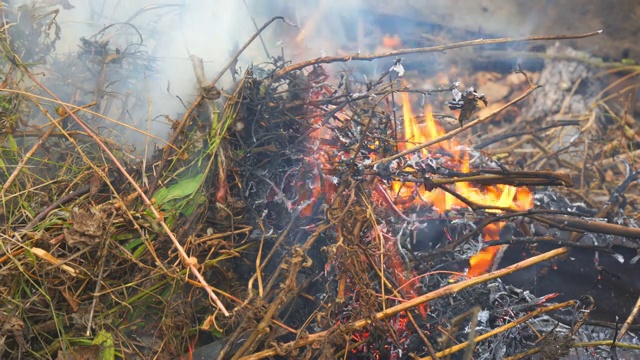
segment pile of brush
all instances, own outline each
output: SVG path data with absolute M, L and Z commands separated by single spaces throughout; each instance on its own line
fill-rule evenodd
M 601 207 L 579 206 L 550 187 L 571 187 L 576 179 L 562 172 L 523 167 L 538 154 L 497 158 L 462 145 L 465 135 L 516 105 L 539 88 L 521 71 L 524 87 L 514 98 L 480 117 L 475 111 L 487 104 L 480 90 L 456 85 L 440 89 L 416 90 L 407 78 L 400 56 L 513 40 L 496 38 L 368 56 L 324 57 L 293 65 L 281 56 L 246 70 L 229 93 L 218 88 L 217 81 L 232 68 L 244 46 L 210 83 L 198 70 L 201 94 L 174 123 L 169 139 L 149 158 L 135 159 L 117 138 L 96 130 L 114 112 L 103 92 L 83 107 L 63 102 L 35 77 L 17 43 L 3 42 L 12 60 L 5 64 L 0 109 L 16 119 L 2 131 L 2 246 L 0 253 L 0 353 L 4 358 L 39 357 L 51 358 L 188 357 L 247 359 L 281 358 L 442 358 L 458 352 L 462 358 L 521 358 L 540 352 L 545 358 L 566 356 L 572 348 L 605 345 L 638 348 L 630 342 L 619 342 L 632 326 L 632 315 L 606 343 L 584 343 L 582 333 L 592 317 L 606 323 L 634 312 L 638 287 L 623 300 L 608 303 L 609 292 L 632 283 L 639 232 L 637 221 L 625 213 L 624 195 L 639 175 L 630 169 Z M 111 65 L 147 66 L 148 59 L 142 53 L 115 49 L 106 42 L 82 38 L 78 56 L 107 74 Z M 336 71 L 329 63 L 389 58 L 388 70 L 370 82 L 354 72 Z M 576 268 L 584 278 L 602 285 L 568 291 L 565 285 L 574 282 Z M 545 280 L 543 289 L 530 285 L 527 280 L 550 277 L 559 272 L 564 280 Z M 29 111 L 38 112 L 45 125 L 29 124 Z M 411 106 L 423 101 L 424 115 L 412 115 Z M 516 138 L 504 136 L 485 142 L 484 147 Z M 576 125 L 561 121 L 549 130 Z M 527 41 L 569 38 L 562 36 L 519 40 Z M 273 18 L 247 44 L 269 25 L 283 18 Z M 540 152 L 550 150 L 537 138 Z M 56 103 L 56 112 L 48 111 L 48 102 Z M 535 124 L 526 125 L 533 138 Z M 519 277 L 522 269 L 537 269 Z

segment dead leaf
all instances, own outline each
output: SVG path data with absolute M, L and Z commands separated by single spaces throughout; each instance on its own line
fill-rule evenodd
M 102 235 L 104 231 L 102 221 L 103 216 L 98 212 L 92 209 L 90 211 L 86 211 L 74 209 L 72 214 L 73 224 L 73 229 L 85 235 L 98 237 Z
M 201 327 L 203 331 L 209 331 L 213 325 L 216 329 L 219 329 L 216 323 L 215 319 L 215 315 L 211 315 L 206 319 L 205 319 Z
M 73 209 L 71 217 L 73 224 L 73 229 L 64 229 L 65 240 L 69 245 L 81 247 L 91 246 L 96 243 L 99 237 L 104 234 L 104 224 L 103 215 L 94 209 L 87 211 L 83 210 Z
M 23 331 L 25 326 L 24 322 L 20 318 L 13 316 L 2 316 L 0 319 L 0 336 L 8 337 L 9 336 L 13 337 L 18 344 L 21 350 L 27 350 L 27 345 L 25 340 Z
M 59 289 L 61 293 L 65 298 L 69 304 L 73 312 L 77 312 L 79 305 L 79 303 L 75 296 L 73 292 L 68 289 L 68 287 L 63 287 Z
M 96 174 L 91 178 L 90 183 L 90 195 L 92 196 L 96 194 L 100 189 L 102 186 L 103 179 L 102 178 L 99 174 Z
M 46 261 L 55 266 L 59 266 L 63 270 L 74 276 L 78 276 L 79 272 L 71 267 L 62 263 L 62 261 L 58 259 L 45 250 L 43 249 L 34 247 L 29 250 L 39 258 Z
M 221 96 L 221 91 L 214 85 L 206 85 L 201 88 L 201 92 L 203 97 L 209 100 L 216 100 L 220 98 Z

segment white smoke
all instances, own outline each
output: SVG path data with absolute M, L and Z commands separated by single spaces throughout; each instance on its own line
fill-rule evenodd
M 266 51 L 272 56 L 284 55 L 287 60 L 299 61 L 320 56 L 338 54 L 347 41 L 351 46 L 347 52 L 368 51 L 357 47 L 363 38 L 360 0 L 307 0 L 303 1 L 219 0 L 153 0 L 141 1 L 119 0 L 22 0 L 27 6 L 56 5 L 61 10 L 56 19 L 61 28 L 61 38 L 52 57 L 65 58 L 80 51 L 80 38 L 109 40 L 109 49 L 125 49 L 143 39 L 143 45 L 139 49 L 149 54 L 155 61 L 156 66 L 143 74 L 130 74 L 138 82 L 144 82 L 132 96 L 142 100 L 129 110 L 128 120 L 136 127 L 164 138 L 169 131 L 169 124 L 157 115 L 164 115 L 176 119 L 199 93 L 198 87 L 190 56 L 195 55 L 203 59 L 207 81 L 211 80 L 248 38 L 265 22 L 274 16 L 282 16 L 299 27 L 293 27 L 282 22 L 275 23 L 243 53 L 237 64 L 240 73 L 250 66 L 269 60 Z M 229 73 L 216 85 L 228 91 L 232 85 Z M 137 144 L 139 150 L 145 138 L 131 137 L 125 140 Z M 98 33 L 111 24 L 107 31 Z
M 146 128 L 143 120 L 153 119 L 163 113 L 175 119 L 199 93 L 190 55 L 196 55 L 204 60 L 207 81 L 210 81 L 241 43 L 255 31 L 249 11 L 242 1 L 227 0 L 217 1 L 195 0 L 153 0 L 145 2 L 118 0 L 71 0 L 74 9 L 61 11 L 58 20 L 62 29 L 61 40 L 57 48 L 59 54 L 78 52 L 79 37 L 89 38 L 110 24 L 127 23 L 134 27 L 123 24 L 116 25 L 103 35 L 102 39 L 109 40 L 112 48 L 124 49 L 132 43 L 140 41 L 134 26 L 144 39 L 142 50 L 148 52 L 155 61 L 156 67 L 143 75 L 145 94 L 132 94 L 147 99 L 148 105 L 138 107 L 132 115 L 136 126 Z M 156 136 L 166 137 L 169 126 L 156 119 L 149 130 Z M 218 85 L 229 86 L 230 82 L 226 79 Z M 246 54 L 253 54 L 256 47 L 252 46 Z M 142 74 L 130 74 L 139 80 Z M 139 145 L 141 139 L 129 139 Z

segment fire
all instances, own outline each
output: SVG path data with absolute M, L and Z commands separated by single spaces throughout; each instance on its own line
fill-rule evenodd
M 458 182 L 451 186 L 452 190 L 463 197 L 477 204 L 495 206 L 517 210 L 526 210 L 532 207 L 532 194 L 528 189 L 505 185 L 487 186 L 479 186 L 466 182 Z M 440 189 L 429 191 L 419 184 L 394 181 L 391 185 L 391 191 L 395 198 L 395 202 L 400 209 L 418 206 L 430 206 L 440 213 L 456 208 L 467 207 L 465 203 L 454 196 Z M 403 119 L 404 139 L 398 143 L 398 151 L 403 151 L 416 145 L 436 138 L 445 134 L 444 129 L 435 121 L 430 104 L 426 104 L 424 110 L 424 116 L 418 117 L 412 111 L 411 102 L 407 93 L 402 93 Z M 446 165 L 459 171 L 465 173 L 470 171 L 469 153 L 463 149 L 455 138 L 437 144 L 430 148 L 420 149 L 420 155 L 424 158 L 433 157 L 440 157 L 447 153 Z M 484 249 L 470 259 L 468 276 L 477 276 L 490 270 L 495 255 L 499 247 L 490 247 Z M 499 231 L 503 225 L 498 223 L 487 226 L 484 230 L 484 240 L 495 240 L 499 238 Z
M 298 171 L 294 187 L 298 189 L 298 199 L 293 205 L 299 209 L 301 217 L 313 216 L 316 200 L 323 196 L 329 204 L 336 192 L 336 186 L 322 169 L 327 168 L 338 155 L 344 159 L 349 157 L 348 152 L 341 152 L 336 149 L 326 148 L 322 151 L 315 151 L 306 158 L 306 165 Z M 401 215 L 402 210 L 430 207 L 441 214 L 449 210 L 468 207 L 462 200 L 439 188 L 429 191 L 420 183 L 393 181 L 386 190 L 378 184 L 381 191 L 375 193 L 378 197 L 386 197 L 386 203 L 390 204 Z M 481 205 L 488 205 L 522 211 L 532 207 L 532 193 L 527 189 L 505 185 L 483 186 L 467 182 L 457 182 L 447 186 L 451 190 L 469 201 Z M 408 93 L 401 93 L 403 121 L 398 140 L 398 151 L 403 151 L 425 142 L 445 135 L 445 131 L 434 118 L 430 104 L 425 105 L 423 115 L 417 116 L 413 111 Z M 456 139 L 450 139 L 420 150 L 416 155 L 422 159 L 437 159 L 439 164 L 462 173 L 471 172 L 470 153 Z M 418 296 L 413 285 L 413 276 L 408 276 L 406 265 L 398 254 L 397 241 L 386 234 L 391 240 L 386 241 L 385 249 L 387 266 L 391 269 L 395 282 L 401 285 L 403 295 L 408 298 Z M 476 276 L 490 271 L 499 247 L 488 247 L 470 258 L 467 276 Z M 329 136 L 328 130 L 323 122 L 324 118 L 319 111 L 317 117 L 313 116 L 317 110 L 310 109 L 311 121 L 316 128 L 310 135 L 311 142 L 319 144 Z M 493 223 L 483 229 L 484 240 L 497 240 L 503 224 Z M 311 93 L 311 100 L 329 96 L 331 90 L 317 85 Z M 314 69 L 313 79 L 317 79 L 318 84 L 322 84 L 328 75 L 321 70 Z M 426 308 L 420 308 L 421 315 L 426 316 Z M 347 114 L 339 113 L 335 115 L 348 118 Z M 376 153 L 369 156 L 375 157 Z
M 468 182 L 458 182 L 449 186 L 452 190 L 466 199 L 480 205 L 488 205 L 522 211 L 532 207 L 533 201 L 531 192 L 527 189 L 506 185 L 478 186 Z M 388 189 L 394 204 L 400 210 L 430 206 L 441 214 L 451 209 L 468 207 L 463 201 L 439 188 L 429 191 L 419 184 L 393 181 Z M 430 104 L 425 104 L 423 116 L 415 116 L 408 93 L 401 93 L 403 113 L 402 139 L 398 143 L 398 150 L 403 151 L 417 145 L 444 135 L 445 131 L 434 118 Z M 469 152 L 462 147 L 456 139 L 450 139 L 420 150 L 420 158 L 438 158 L 448 167 L 464 173 L 470 171 Z M 304 190 L 299 195 L 302 216 L 311 216 L 314 202 L 322 194 L 332 197 L 336 189 L 328 178 L 319 179 L 322 175 L 315 172 L 310 183 L 298 185 Z M 489 271 L 499 247 L 489 247 L 482 250 L 470 259 L 468 276 L 477 276 Z M 502 223 L 496 223 L 485 227 L 483 234 L 485 240 L 498 240 Z M 312 156 L 315 162 L 324 165 L 330 162 L 325 152 L 318 152 Z M 318 140 L 325 137 L 326 128 L 320 126 L 310 137 Z M 312 94 L 312 98 L 324 95 L 326 91 L 319 90 L 320 94 Z M 313 125 L 320 125 L 322 117 L 313 120 Z

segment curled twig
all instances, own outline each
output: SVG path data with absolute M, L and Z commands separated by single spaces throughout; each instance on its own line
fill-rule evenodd
M 233 65 L 244 51 L 265 29 L 275 21 L 280 20 L 288 24 L 291 24 L 281 16 L 276 16 L 267 22 L 257 30 L 222 68 L 207 87 L 208 88 L 213 88 L 222 77 Z M 175 130 L 173 135 L 168 144 L 174 144 L 182 132 L 189 120 L 191 116 L 201 103 L 205 100 L 205 96 L 201 93 L 187 110 L 181 119 Z M 171 152 L 171 148 L 167 147 L 165 149 L 158 168 L 158 172 L 162 172 Z M 156 177 L 150 187 L 150 194 L 157 189 L 158 177 Z

